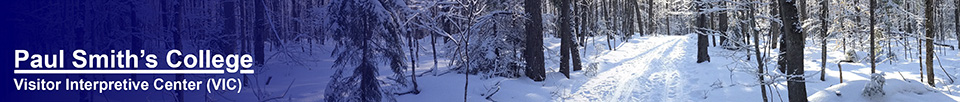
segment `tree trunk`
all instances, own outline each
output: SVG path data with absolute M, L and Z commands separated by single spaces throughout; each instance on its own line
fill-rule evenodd
M 709 41 L 708 43 L 709 38 L 707 38 L 706 31 L 702 30 L 699 30 L 700 33 L 696 36 L 698 36 L 697 43 L 698 48 L 697 57 L 697 63 L 701 63 L 703 62 L 710 61 L 710 58 L 707 52 L 708 47 L 706 46 L 709 46 Z M 705 9 L 705 5 L 698 5 L 697 11 L 700 12 L 697 16 L 698 16 L 696 20 L 697 26 L 700 28 L 706 28 L 706 14 L 699 10 Z M 702 0 L 697 0 L 698 3 Z
M 771 40 L 772 44 L 770 47 L 774 48 L 775 50 L 778 46 L 778 42 L 779 44 L 780 40 L 778 40 L 781 34 L 781 29 L 782 27 L 780 23 L 776 22 L 771 22 L 770 30 L 772 38 Z M 771 15 L 779 15 L 779 10 L 778 1 L 774 0 L 776 1 L 772 1 L 771 7 L 770 10 Z
M 432 72 L 434 76 L 438 76 L 439 72 L 438 67 L 438 62 L 436 46 L 436 38 L 434 33 L 430 33 L 431 37 L 430 36 L 431 41 L 431 45 L 432 53 L 434 61 L 434 66 L 432 68 L 433 71 Z
M 560 9 L 560 14 L 559 27 L 559 32 L 561 39 L 561 52 L 560 50 L 561 58 L 560 67 L 559 72 L 563 73 L 569 80 L 570 77 L 569 75 L 570 71 L 571 57 L 575 57 L 576 56 L 571 56 L 571 53 L 577 53 L 575 52 L 571 52 L 572 47 L 572 38 L 570 32 L 569 24 L 570 18 L 570 8 L 569 3 L 570 1 L 561 0 L 558 9 Z
M 844 83 L 843 82 L 842 67 L 840 63 L 837 63 L 838 68 L 839 72 L 838 70 L 839 75 L 839 79 L 840 83 Z
M 803 41 L 804 41 L 800 27 L 800 23 L 796 13 L 797 13 L 797 9 L 793 0 L 778 0 L 782 3 L 778 5 L 780 5 L 781 11 L 781 20 L 785 22 L 784 31 L 786 31 L 784 35 L 784 42 L 781 46 L 781 49 L 786 49 L 786 52 L 782 52 L 781 56 L 784 56 L 784 61 L 778 63 L 783 63 L 784 67 L 786 67 L 788 75 L 797 76 L 801 76 L 804 74 L 803 65 L 803 47 L 804 49 Z M 787 88 L 788 86 L 788 95 L 790 102 L 807 102 L 807 97 L 804 79 L 803 77 L 788 77 Z
M 579 46 L 578 42 L 575 42 L 575 37 L 579 37 L 578 36 L 574 34 L 571 27 L 572 27 L 572 21 L 574 14 L 571 10 L 573 7 L 571 4 L 572 1 L 560 1 L 566 5 L 561 5 L 562 10 L 560 11 L 566 11 L 560 13 L 567 16 L 561 19 L 561 25 L 563 26 L 559 27 L 562 35 L 564 33 L 566 33 L 567 37 L 567 42 L 568 46 L 566 50 L 570 50 L 567 52 L 571 55 L 570 57 L 572 61 L 573 71 L 577 71 L 582 70 L 582 68 L 579 50 L 578 51 Z M 626 33 L 631 33 L 629 34 L 625 34 L 623 35 L 628 36 L 632 35 L 633 31 L 632 30 L 632 26 L 627 26 L 634 24 L 631 22 L 627 23 L 623 26 L 629 29 L 623 29 L 627 31 Z M 631 21 L 633 20 L 628 20 Z
M 180 4 L 177 4 L 173 5 L 176 12 L 175 14 L 174 12 L 175 17 L 173 23 L 174 21 L 173 27 L 175 27 L 173 32 L 173 36 L 175 49 L 182 50 L 184 50 L 183 47 L 182 33 L 183 29 L 182 24 L 184 18 L 183 17 L 183 6 L 182 8 L 184 2 L 177 0 L 176 2 Z M 185 98 L 185 94 L 183 90 L 178 90 L 176 91 L 177 95 L 177 100 L 179 100 L 179 102 L 184 102 Z M 176 80 L 184 80 L 185 76 L 182 74 L 175 74 Z M 182 59 L 176 58 L 174 60 L 180 61 Z M 177 70 L 180 70 L 184 68 L 181 68 Z
M 579 47 L 577 43 L 571 38 L 568 37 L 568 44 L 570 44 L 570 47 L 568 47 L 570 51 L 572 61 L 573 71 L 578 71 L 582 70 L 580 55 L 578 48 Z M 573 36 L 572 33 L 571 35 L 567 35 L 569 36 Z M 571 31 L 570 30 L 566 30 L 569 31 Z M 568 28 L 569 29 L 569 25 Z
M 648 21 L 647 23 L 648 27 L 646 28 L 650 29 L 646 31 L 648 31 L 648 34 L 653 34 L 655 31 L 655 22 L 654 17 L 655 19 L 654 12 L 654 8 L 656 4 L 655 4 L 653 0 L 647 0 L 648 6 Z
M 926 63 L 925 61 L 926 66 L 927 80 L 928 84 L 932 87 L 936 87 L 935 82 L 933 68 L 933 57 L 934 52 L 933 43 L 933 35 L 934 29 L 933 15 L 934 5 L 932 4 L 934 0 L 926 0 L 926 7 L 925 11 L 926 25 L 925 23 L 926 33 L 925 43 L 926 51 Z
M 642 17 L 641 13 L 640 12 L 640 8 L 641 10 L 639 3 L 640 1 L 638 0 L 636 1 L 631 1 L 634 7 L 634 11 L 636 23 L 638 29 L 637 33 L 638 31 L 641 35 L 645 34 L 644 26 L 643 26 L 644 24 L 641 17 Z
M 875 16 L 876 0 L 869 0 L 870 2 L 870 22 L 868 32 L 869 30 L 869 40 L 870 50 L 869 54 L 871 66 L 871 73 L 875 73 L 876 71 L 876 54 L 875 49 L 876 51 L 875 42 L 875 35 L 876 37 L 875 30 L 875 24 L 876 24 L 875 20 Z
M 417 46 L 416 45 L 416 39 L 411 32 L 407 32 L 408 38 L 408 47 L 410 55 L 411 63 L 410 67 L 411 71 L 411 81 L 413 85 L 412 93 L 417 94 L 420 92 L 418 86 L 416 79 L 416 65 L 417 65 L 416 61 L 416 57 L 420 56 L 414 53 L 414 49 L 415 49 L 419 50 Z
M 370 52 L 374 51 L 366 43 L 371 41 L 370 38 L 363 38 L 361 44 L 362 56 L 360 64 L 356 70 L 355 68 L 355 74 L 359 75 L 360 81 L 360 95 L 361 101 L 370 102 L 377 102 L 382 98 L 380 90 L 380 86 L 379 80 L 375 77 L 377 77 L 377 71 L 372 60 L 369 56 L 375 56 Z
M 799 12 L 798 11 L 800 19 L 797 21 L 803 22 L 803 20 L 807 19 L 808 15 L 807 8 L 806 0 L 793 0 L 797 2 L 796 6 L 798 6 Z
M 826 46 L 828 42 L 827 37 L 828 37 L 828 33 L 829 25 L 827 20 L 828 14 L 827 8 L 828 9 L 829 9 L 827 5 L 829 1 L 824 0 L 826 1 L 821 1 L 821 16 L 821 26 L 822 24 L 821 31 L 821 40 L 822 38 L 821 47 L 821 62 L 822 60 L 821 67 L 821 75 L 820 79 L 821 81 L 825 81 L 825 69 L 827 62 L 827 51 Z
M 464 102 L 467 102 L 468 91 L 469 83 L 469 77 L 470 69 L 469 71 L 470 65 L 471 60 L 470 62 L 469 46 L 470 39 L 469 35 L 465 35 L 463 36 L 464 42 L 464 46 L 463 48 L 464 54 L 463 56 L 468 64 L 466 64 L 463 70 L 465 80 L 464 87 L 464 92 L 463 94 L 464 98 Z
M 717 11 L 719 12 L 719 21 L 718 21 L 720 32 L 720 46 L 723 47 L 727 46 L 729 44 L 727 40 L 728 40 L 729 35 L 726 33 L 728 29 L 728 18 L 726 9 L 721 11 Z M 719 7 L 727 7 L 727 3 L 722 1 L 721 1 L 719 5 Z
M 535 81 L 543 81 L 546 76 L 545 75 L 543 47 L 542 29 L 541 10 L 540 0 L 526 0 L 524 4 L 525 11 L 530 14 L 530 20 L 526 25 L 526 38 L 525 51 L 524 55 L 526 63 L 526 67 L 525 74 L 531 79 Z
M 224 28 L 222 32 L 225 35 L 239 35 L 237 34 L 236 33 L 236 22 L 237 20 L 234 12 L 235 10 L 235 2 L 223 2 L 222 7 L 223 8 L 222 15 L 225 19 L 224 20 Z M 233 50 L 237 48 L 237 47 L 235 43 L 226 43 L 226 48 L 221 48 L 225 52 L 229 53 L 233 53 L 238 52 Z M 224 41 L 231 42 L 237 42 L 236 40 L 240 37 L 231 37 L 227 39 Z
M 759 33 L 757 30 L 753 30 L 753 35 L 754 49 L 756 56 L 756 60 L 758 64 L 758 76 L 761 88 L 762 98 L 763 102 L 767 102 L 768 99 L 766 94 L 766 90 L 765 79 L 763 75 L 765 71 L 764 66 L 765 66 L 764 62 L 763 57 L 760 52 L 760 47 L 759 37 L 760 39 Z M 756 20 L 755 11 L 757 10 L 755 4 L 749 4 L 749 9 L 750 7 L 749 15 L 750 21 L 751 23 L 752 21 L 750 29 L 755 27 L 757 22 Z
M 265 23 L 266 17 L 265 19 L 266 13 L 264 12 L 266 12 L 264 3 L 265 1 L 258 0 L 256 1 L 255 2 L 255 18 L 254 22 L 255 24 L 253 39 L 254 37 L 254 57 L 254 63 L 258 65 L 258 66 L 262 66 L 264 63 L 264 58 L 266 57 L 264 53 L 264 44 L 265 42 L 263 37 L 268 33 L 267 30 Z
M 718 23 L 718 18 L 717 13 L 709 13 L 708 19 L 709 23 L 708 22 L 710 28 L 708 29 L 718 29 L 718 26 L 717 21 Z M 713 47 L 717 47 L 717 43 L 718 41 L 716 33 L 712 32 L 708 33 L 710 34 L 711 39 L 710 41 Z M 708 8 L 712 8 L 716 6 L 716 4 L 710 3 Z
M 957 49 L 960 49 L 960 0 L 954 0 L 956 5 L 954 8 L 955 8 L 955 16 L 954 14 L 955 22 L 955 28 L 956 28 L 954 32 L 956 36 L 958 42 Z
M 668 13 L 664 13 L 664 16 L 666 20 L 665 23 L 666 27 L 665 25 L 666 31 L 667 33 L 664 35 L 672 35 L 671 24 L 671 15 Z M 672 3 L 667 2 L 669 3 L 665 3 L 665 4 L 666 11 L 664 12 L 669 12 L 673 11 L 672 6 L 670 4 Z

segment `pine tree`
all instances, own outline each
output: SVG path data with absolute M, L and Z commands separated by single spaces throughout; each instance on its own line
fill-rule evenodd
M 395 75 L 403 75 L 404 73 L 396 71 L 406 68 L 403 63 L 404 56 L 402 35 L 405 33 L 400 30 L 401 26 L 395 22 L 378 18 L 390 17 L 387 12 L 391 11 L 396 5 L 379 5 L 381 1 L 371 0 L 348 0 L 344 1 L 332 1 L 328 10 L 331 20 L 328 24 L 324 24 L 326 30 L 330 30 L 330 40 L 336 41 L 336 45 L 331 53 L 336 59 L 332 67 L 336 70 L 325 93 L 327 101 L 352 101 L 375 102 L 379 101 L 383 97 L 380 88 L 381 80 L 378 79 L 378 69 L 377 65 L 383 64 L 387 65 L 393 70 Z M 345 78 L 342 73 L 352 70 L 354 72 Z M 397 76 L 396 79 L 404 79 L 404 76 Z M 385 8 L 388 10 L 378 9 L 373 8 Z

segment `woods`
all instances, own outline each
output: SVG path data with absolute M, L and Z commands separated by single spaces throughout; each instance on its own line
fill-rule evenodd
M 915 95 L 902 97 L 925 99 L 941 96 L 953 96 L 960 87 L 954 81 L 960 69 L 956 63 L 960 54 L 960 0 L 392 0 L 268 0 L 138 1 L 134 0 L 102 1 L 66 1 L 56 5 L 43 2 L 28 4 L 11 11 L 25 11 L 8 21 L 19 24 L 15 29 L 36 28 L 18 32 L 31 32 L 35 37 L 20 39 L 26 41 L 51 41 L 44 45 L 25 43 L 21 45 L 63 49 L 141 49 L 160 51 L 175 49 L 186 51 L 206 49 L 225 54 L 252 54 L 255 64 L 251 69 L 267 74 L 238 75 L 252 94 L 243 94 L 259 101 L 358 101 L 367 102 L 390 101 L 711 101 L 782 101 L 799 102 L 868 97 L 875 96 L 857 96 L 866 84 L 872 82 L 890 88 L 897 89 L 881 95 Z M 162 92 L 162 97 L 180 101 L 189 101 L 191 92 Z M 179 80 L 219 76 L 179 74 L 169 76 Z M 230 96 L 223 91 L 200 97 L 212 100 Z M 95 99 L 96 94 L 79 92 L 82 101 Z M 312 98 L 317 100 L 295 100 L 291 97 Z M 44 37 L 62 37 L 66 40 L 53 40 Z M 857 92 L 839 91 L 857 88 Z M 227 98 L 215 101 L 233 101 Z

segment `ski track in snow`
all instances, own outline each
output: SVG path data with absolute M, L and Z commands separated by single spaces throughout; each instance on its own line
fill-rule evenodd
M 601 55 L 598 59 L 602 64 L 596 77 L 590 79 L 580 87 L 572 89 L 573 95 L 565 100 L 572 101 L 629 101 L 662 102 L 690 101 L 684 89 L 686 78 L 678 70 L 678 64 L 682 64 L 681 60 L 684 56 L 688 37 L 684 36 L 664 36 L 660 37 L 651 37 L 647 39 L 632 39 L 616 51 L 607 52 L 605 55 Z

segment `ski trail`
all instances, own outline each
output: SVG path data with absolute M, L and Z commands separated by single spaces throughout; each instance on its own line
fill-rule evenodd
M 601 56 L 598 60 L 606 66 L 601 66 L 601 72 L 596 77 L 589 79 L 586 83 L 575 89 L 571 97 L 566 99 L 568 101 L 649 101 L 657 102 L 664 101 L 672 102 L 679 101 L 688 101 L 684 88 L 685 83 L 684 79 L 677 70 L 678 63 L 684 55 L 687 37 L 683 36 L 664 36 L 645 39 L 641 41 L 636 38 L 625 44 L 616 51 L 612 51 Z

